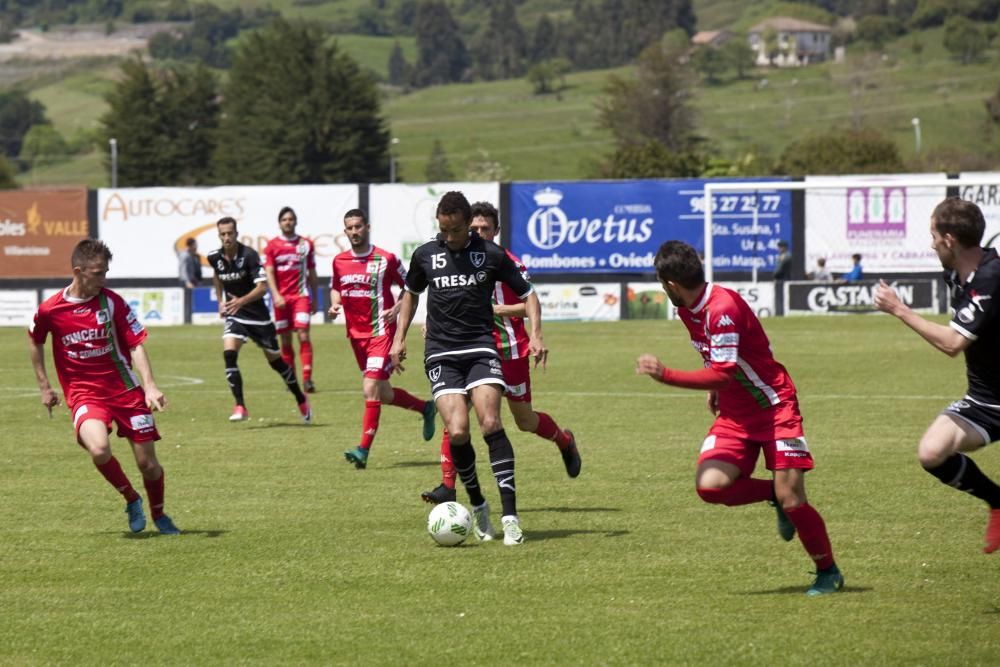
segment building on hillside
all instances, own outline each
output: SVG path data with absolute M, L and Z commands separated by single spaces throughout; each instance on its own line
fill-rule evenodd
M 749 45 L 757 53 L 756 64 L 762 66 L 794 67 L 827 60 L 830 55 L 832 30 L 827 26 L 788 17 L 771 17 L 756 24 L 748 32 Z
M 702 31 L 698 32 L 692 36 L 690 42 L 692 47 L 696 48 L 702 46 L 720 47 L 732 39 L 735 35 L 731 31 L 725 30 L 716 30 L 714 31 Z

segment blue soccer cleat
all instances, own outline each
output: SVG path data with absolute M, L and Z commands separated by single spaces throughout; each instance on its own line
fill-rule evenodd
M 776 512 L 777 530 L 780 537 L 786 542 L 790 541 L 795 537 L 796 531 L 794 524 L 790 521 L 779 503 L 775 501 L 769 501 L 774 508 Z
M 170 517 L 166 515 L 163 515 L 158 518 L 154 519 L 154 523 L 161 534 L 166 535 L 176 535 L 182 533 L 175 525 Z
M 432 400 L 426 402 L 422 411 L 423 419 L 423 428 L 422 435 L 424 441 L 429 441 L 434 435 L 436 429 L 435 418 L 437 412 L 435 402 Z
M 137 533 L 143 531 L 146 525 L 146 518 L 143 510 L 141 497 L 140 497 L 126 505 L 125 511 L 128 517 L 129 528 L 133 533 Z
M 353 464 L 358 469 L 362 469 L 366 468 L 369 451 L 360 447 L 356 447 L 356 448 L 349 450 L 344 453 L 345 458 L 348 462 Z
M 806 592 L 806 596 L 819 596 L 834 593 L 842 589 L 844 585 L 844 578 L 835 564 L 829 568 L 825 570 L 818 571 L 816 579 L 810 588 Z

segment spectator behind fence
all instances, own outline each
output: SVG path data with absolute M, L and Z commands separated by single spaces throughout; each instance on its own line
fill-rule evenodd
M 817 259 L 817 266 L 816 270 L 810 273 L 810 278 L 815 281 L 832 281 L 833 278 L 831 272 L 826 267 L 826 258 L 821 257 Z
M 792 260 L 787 241 L 781 240 L 777 243 L 779 253 L 775 262 L 775 267 L 773 276 L 774 280 L 788 280 L 791 276 Z
M 179 266 L 179 280 L 185 287 L 190 288 L 198 286 L 202 279 L 202 264 L 201 257 L 197 251 L 197 242 L 195 238 L 190 237 L 185 240 L 185 249 L 178 254 Z
M 844 282 L 855 282 L 863 280 L 863 268 L 861 264 L 862 255 L 856 253 L 851 256 L 854 264 L 851 270 L 843 275 L 841 279 Z

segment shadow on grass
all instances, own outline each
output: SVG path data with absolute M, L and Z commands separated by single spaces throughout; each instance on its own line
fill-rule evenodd
M 391 468 L 412 468 L 435 467 L 439 467 L 440 465 L 439 461 L 435 460 L 425 460 L 423 461 L 407 461 L 395 463 L 384 467 Z
M 139 540 L 158 538 L 174 538 L 188 536 L 198 536 L 208 538 L 214 538 L 221 537 L 229 531 L 223 530 L 186 530 L 182 529 L 180 536 L 174 535 L 163 535 L 155 530 L 145 531 L 138 533 L 124 532 L 120 533 L 122 537 L 126 539 Z
M 800 586 L 787 586 L 775 589 L 755 591 L 748 591 L 741 593 L 733 593 L 737 595 L 770 595 L 793 594 L 804 595 L 808 585 Z M 845 586 L 835 594 L 829 594 L 834 596 L 842 594 L 859 593 L 866 593 L 875 590 L 871 587 L 857 586 Z M 819 596 L 823 598 L 829 596 Z
M 539 541 L 561 539 L 578 535 L 592 534 L 612 538 L 628 535 L 632 531 L 622 530 L 602 530 L 582 529 L 578 530 L 571 529 L 541 530 L 543 531 L 525 530 L 526 539 L 532 541 Z

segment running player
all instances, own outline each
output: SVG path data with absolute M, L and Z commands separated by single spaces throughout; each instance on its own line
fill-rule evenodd
M 996 303 L 1000 296 L 1000 259 L 995 249 L 980 247 L 986 226 L 983 213 L 975 203 L 951 197 L 941 202 L 932 213 L 930 228 L 932 246 L 945 270 L 945 280 L 951 291 L 951 305 L 955 313 L 948 327 L 926 320 L 901 302 L 894 290 L 883 282 L 876 288 L 874 303 L 877 308 L 898 318 L 937 349 L 952 357 L 964 352 L 968 387 L 964 397 L 954 402 L 938 415 L 925 432 L 918 446 L 918 459 L 924 469 L 942 482 L 986 502 L 990 508 L 983 552 L 992 553 L 1000 549 L 1000 486 L 984 474 L 972 459 L 964 455 L 1000 439 L 1000 310 Z
M 318 296 L 314 246 L 311 240 L 296 234 L 297 217 L 293 209 L 286 206 L 280 210 L 278 218 L 281 235 L 270 240 L 264 250 L 264 265 L 273 305 L 275 327 L 281 343 L 281 357 L 294 373 L 295 361 L 292 339 L 292 329 L 297 333 L 302 370 L 303 388 L 306 393 L 313 393 L 315 388 L 312 378 L 312 366 L 313 354 L 310 336 L 310 317 L 316 310 Z
M 785 368 L 773 358 L 767 337 L 757 317 L 737 292 L 705 282 L 703 265 L 694 248 L 680 241 L 668 241 L 659 248 L 655 261 L 657 276 L 688 331 L 693 345 L 702 355 L 705 367 L 695 372 L 666 369 L 654 355 L 644 354 L 638 358 L 636 372 L 672 386 L 708 390 L 708 409 L 717 417 L 701 447 L 696 478 L 697 494 L 706 502 L 732 506 L 773 500 L 778 514 L 778 530 L 782 538 L 789 542 L 796 533 L 817 569 L 816 579 L 806 594 L 813 596 L 840 591 L 845 581 L 835 563 L 823 518 L 806 500 L 804 473 L 815 466 L 804 436 L 795 387 Z M 773 471 L 773 481 L 751 477 L 762 450 L 767 468 Z
M 180 532 L 164 510 L 165 482 L 163 469 L 156 456 L 155 441 L 161 440 L 151 411 L 164 410 L 168 402 L 155 382 L 144 344 L 148 334 L 121 296 L 105 287 L 111 252 L 101 241 L 86 238 L 75 246 L 71 259 L 73 279 L 71 284 L 41 304 L 29 329 L 31 361 L 41 394 L 41 402 L 50 410 L 60 402 L 49 381 L 44 362 L 44 345 L 48 334 L 52 335 L 53 359 L 80 446 L 88 452 L 99 472 L 125 498 L 129 529 L 137 534 L 146 527 L 142 500 L 112 453 L 109 435 L 113 424 L 117 425 L 117 435 L 128 441 L 143 479 L 154 523 L 161 534 L 176 534 Z
M 518 429 L 554 442 L 560 451 L 568 475 L 573 479 L 580 474 L 581 461 L 572 431 L 562 430 L 548 414 L 534 411 L 532 406 L 528 351 L 529 338 L 524 323 L 526 307 L 510 287 L 503 283 L 496 283 L 493 296 L 493 307 L 495 322 L 493 331 L 494 339 L 501 356 L 501 365 L 506 385 L 505 397 Z M 449 434 L 445 430 L 441 444 L 442 483 L 435 489 L 421 493 L 422 500 L 435 504 L 455 500 L 455 468 L 452 462 Z M 477 202 L 471 206 L 472 221 L 469 228 L 487 241 L 495 242 L 499 231 L 498 210 L 489 202 Z M 526 281 L 530 280 L 526 268 L 510 250 L 505 250 Z
M 370 225 L 365 212 L 360 209 L 351 209 L 344 216 L 344 230 L 352 248 L 337 255 L 333 260 L 330 316 L 334 321 L 343 310 L 346 321 L 346 331 L 363 377 L 363 392 L 365 400 L 362 430 L 359 446 L 345 452 L 345 458 L 359 469 L 366 468 L 370 448 L 378 430 L 382 403 L 422 413 L 423 418 L 423 437 L 425 441 L 434 436 L 436 411 L 434 402 L 420 400 L 403 389 L 393 388 L 389 382 L 391 368 L 389 352 L 395 330 L 399 307 L 391 288 L 403 286 L 405 272 L 398 257 L 370 244 Z
M 474 407 L 484 439 L 488 443 L 492 470 L 499 489 L 503 509 L 502 522 L 505 545 L 520 545 L 524 539 L 517 514 L 513 447 L 506 435 L 499 415 L 500 399 L 506 387 L 493 334 L 493 289 L 498 280 L 511 286 L 519 298 L 527 300 L 527 316 L 532 324 L 528 352 L 544 365 L 546 355 L 541 332 L 541 308 L 536 294 L 501 247 L 470 233 L 471 207 L 462 192 L 446 192 L 435 211 L 440 231 L 437 238 L 417 248 L 411 260 L 390 355 L 393 367 L 399 372 L 406 357 L 406 336 L 421 293 L 428 290 L 427 320 L 424 365 L 437 408 L 450 435 L 455 467 L 473 504 L 474 532 L 481 541 L 494 538 L 488 505 L 479 487 L 469 426 L 469 401 Z
M 216 223 L 222 246 L 208 255 L 208 261 L 214 271 L 213 283 L 219 304 L 220 317 L 225 319 L 223 339 L 226 376 L 236 402 L 230 421 L 244 421 L 249 418 L 244 399 L 242 378 L 237 362 L 240 349 L 247 339 L 253 340 L 263 351 L 270 365 L 282 378 L 288 389 L 294 396 L 303 421 L 308 424 L 312 419 L 310 404 L 300 388 L 293 369 L 282 359 L 278 349 L 276 332 L 263 299 L 267 289 L 265 272 L 257 252 L 237 240 L 237 222 L 231 217 L 224 217 Z

